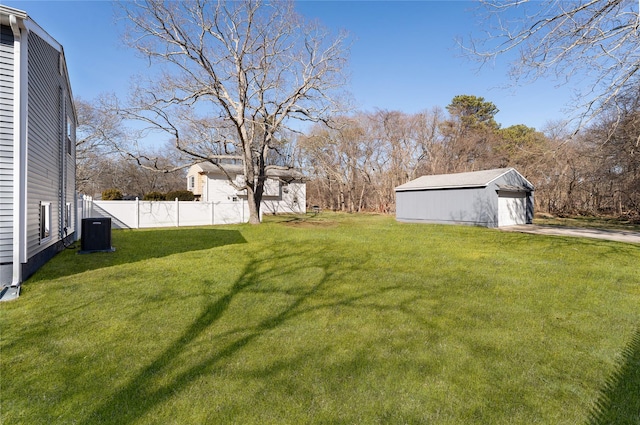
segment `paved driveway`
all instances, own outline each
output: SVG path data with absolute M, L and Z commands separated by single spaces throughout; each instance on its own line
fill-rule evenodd
M 584 237 L 603 239 L 621 242 L 640 244 L 640 233 L 636 232 L 617 230 L 607 230 L 584 228 L 532 225 L 513 225 L 499 228 L 504 231 L 510 231 L 526 233 L 563 236 Z

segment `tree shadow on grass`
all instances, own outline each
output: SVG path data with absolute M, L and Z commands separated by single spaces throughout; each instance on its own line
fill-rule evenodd
M 236 230 L 204 228 L 125 230 L 117 230 L 112 233 L 112 246 L 117 250 L 107 253 L 95 253 L 78 255 L 78 248 L 66 250 L 47 263 L 30 278 L 26 283 L 54 279 L 112 266 L 126 264 L 188 252 L 203 250 L 234 244 L 247 243 L 240 232 Z
M 300 264 L 283 254 L 272 256 L 266 259 L 249 261 L 238 278 L 227 293 L 206 304 L 200 314 L 173 343 L 141 369 L 126 385 L 119 389 L 93 411 L 80 423 L 85 425 L 100 423 L 124 425 L 134 423 L 158 406 L 162 404 L 205 374 L 214 372 L 224 360 L 234 355 L 266 332 L 275 329 L 287 321 L 303 313 L 307 309 L 302 305 L 307 299 L 317 293 L 332 274 L 329 261 L 316 259 L 315 264 Z M 242 293 L 263 292 L 259 287 L 266 274 L 273 276 L 294 274 L 299 270 L 309 267 L 320 267 L 324 273 L 320 278 L 303 288 L 281 290 L 282 294 L 290 296 L 290 302 L 260 320 L 256 325 L 238 328 L 218 335 L 211 341 L 211 352 L 207 355 L 195 360 L 192 365 L 179 372 L 166 383 L 158 386 L 156 382 L 158 375 L 170 375 L 175 364 L 203 334 L 212 331 L 218 321 L 222 319 L 234 299 Z M 305 248 L 300 248 L 299 253 L 307 258 L 312 254 L 303 252 Z
M 632 337 L 630 342 L 622 353 L 622 358 L 616 371 L 607 381 L 590 413 L 588 425 L 629 424 L 640 425 L 640 326 Z

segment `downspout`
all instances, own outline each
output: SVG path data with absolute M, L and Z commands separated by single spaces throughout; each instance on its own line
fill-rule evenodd
M 58 188 L 58 202 L 59 206 L 58 217 L 58 231 L 60 240 L 64 243 L 67 230 L 66 223 L 64 222 L 66 213 L 66 165 L 65 160 L 66 140 L 66 130 L 65 126 L 66 114 L 66 100 L 65 91 L 61 85 L 59 88 L 59 158 L 59 164 L 58 171 L 59 175 Z
M 13 244 L 12 282 L 10 286 L 19 287 L 22 280 L 22 252 L 24 248 L 23 234 L 25 226 L 23 206 L 25 196 L 23 192 L 25 187 L 23 173 L 24 165 L 23 160 L 25 156 L 23 141 L 25 137 L 24 124 L 26 118 L 22 113 L 23 106 L 22 87 L 23 82 L 22 75 L 22 38 L 16 15 L 10 15 L 9 20 L 14 38 L 14 73 L 13 80 L 14 84 L 13 135 Z

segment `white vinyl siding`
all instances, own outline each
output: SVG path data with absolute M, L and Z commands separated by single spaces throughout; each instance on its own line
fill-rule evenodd
M 2 25 L 0 29 L 0 263 L 11 263 L 13 258 L 13 139 L 13 89 L 14 67 L 14 44 L 13 34 L 10 27 Z
M 264 189 L 263 196 L 270 197 L 279 197 L 280 195 L 280 182 L 278 179 L 268 178 L 265 181 L 264 185 Z
M 74 202 L 75 184 L 75 149 L 67 155 L 67 121 L 73 116 L 66 76 L 59 73 L 60 52 L 33 33 L 29 33 L 28 44 L 28 138 L 27 179 L 27 251 L 29 257 L 61 239 L 63 228 L 63 222 L 67 202 Z M 38 206 L 40 202 L 49 203 L 51 211 L 51 237 L 46 244 L 39 240 L 39 210 Z M 72 144 L 75 145 L 75 122 L 71 122 L 74 131 L 69 131 Z

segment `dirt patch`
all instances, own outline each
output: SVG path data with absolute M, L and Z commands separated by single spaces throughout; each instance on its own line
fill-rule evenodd
M 290 227 L 301 228 L 333 228 L 338 226 L 338 222 L 327 220 L 312 220 L 294 219 L 296 220 L 285 221 L 280 224 Z

